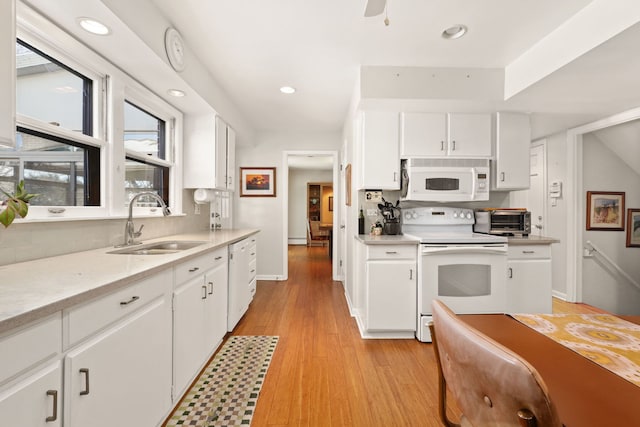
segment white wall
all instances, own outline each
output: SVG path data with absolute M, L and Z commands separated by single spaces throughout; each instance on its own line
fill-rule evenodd
M 289 183 L 288 236 L 291 244 L 294 241 L 304 241 L 306 245 L 306 229 L 307 209 L 306 205 L 307 191 L 307 182 L 332 182 L 333 178 L 333 172 L 328 170 L 289 169 Z
M 236 146 L 236 167 L 276 167 L 276 197 L 239 197 L 239 192 L 234 193 L 234 228 L 257 228 L 261 230 L 258 236 L 258 275 L 262 278 L 281 279 L 287 275 L 283 270 L 283 233 L 288 232 L 289 225 L 284 223 L 282 208 L 282 197 L 287 189 L 282 186 L 284 181 L 281 177 L 284 169 L 283 156 L 283 151 L 326 150 L 339 150 L 341 141 L 340 133 L 281 133 L 265 132 L 256 135 L 255 142 L 252 146 Z
M 584 134 L 583 139 L 583 184 L 586 191 L 624 191 L 626 208 L 640 208 L 640 175 L 632 169 L 619 157 L 609 149 L 593 134 Z M 606 269 L 607 264 L 602 264 L 595 256 L 583 258 L 583 301 L 587 303 L 617 314 L 640 314 L 640 290 Z M 640 282 L 640 248 L 626 248 L 626 231 L 606 231 L 584 230 L 582 242 L 591 241 L 626 272 Z

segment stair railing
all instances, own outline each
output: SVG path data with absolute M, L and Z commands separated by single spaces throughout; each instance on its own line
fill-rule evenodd
M 626 272 L 614 261 L 609 257 L 599 248 L 590 241 L 587 241 L 584 246 L 584 249 L 588 252 L 588 256 L 596 255 L 597 258 L 606 261 L 609 267 L 613 268 L 618 274 L 624 278 L 630 283 L 640 290 L 640 283 L 632 277 Z

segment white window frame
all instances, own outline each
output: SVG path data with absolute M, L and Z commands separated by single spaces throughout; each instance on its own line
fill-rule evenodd
M 124 188 L 125 155 L 169 168 L 169 203 L 173 215 L 182 215 L 182 141 L 183 117 L 182 113 L 131 77 L 34 10 L 21 2 L 17 2 L 16 33 L 18 38 L 87 77 L 93 80 L 93 137 L 62 128 L 26 116 L 16 115 L 16 125 L 73 141 L 100 148 L 101 152 L 100 167 L 100 206 L 64 206 L 64 212 L 59 213 L 61 207 L 31 206 L 28 217 L 16 221 L 27 222 L 122 218 L 128 216 L 128 209 L 125 205 Z M 166 160 L 143 156 L 124 150 L 123 107 L 125 99 L 165 121 Z M 151 217 L 162 216 L 160 209 L 134 207 L 136 217 Z

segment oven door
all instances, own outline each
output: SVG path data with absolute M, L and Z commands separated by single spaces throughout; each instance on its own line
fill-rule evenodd
M 440 299 L 456 313 L 504 313 L 506 308 L 506 266 L 507 248 L 506 244 L 458 245 L 434 245 L 422 244 L 421 268 L 422 276 L 418 294 L 421 314 L 426 315 L 431 314 L 431 302 L 435 299 Z

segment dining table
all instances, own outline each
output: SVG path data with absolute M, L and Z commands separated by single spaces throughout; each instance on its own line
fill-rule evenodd
M 564 427 L 640 426 L 640 387 L 612 372 L 548 337 L 532 329 L 506 314 L 466 314 L 460 316 L 463 321 L 518 354 L 531 364 L 539 373 L 547 386 L 550 397 L 555 404 Z M 640 324 L 640 316 L 617 316 L 634 323 Z

